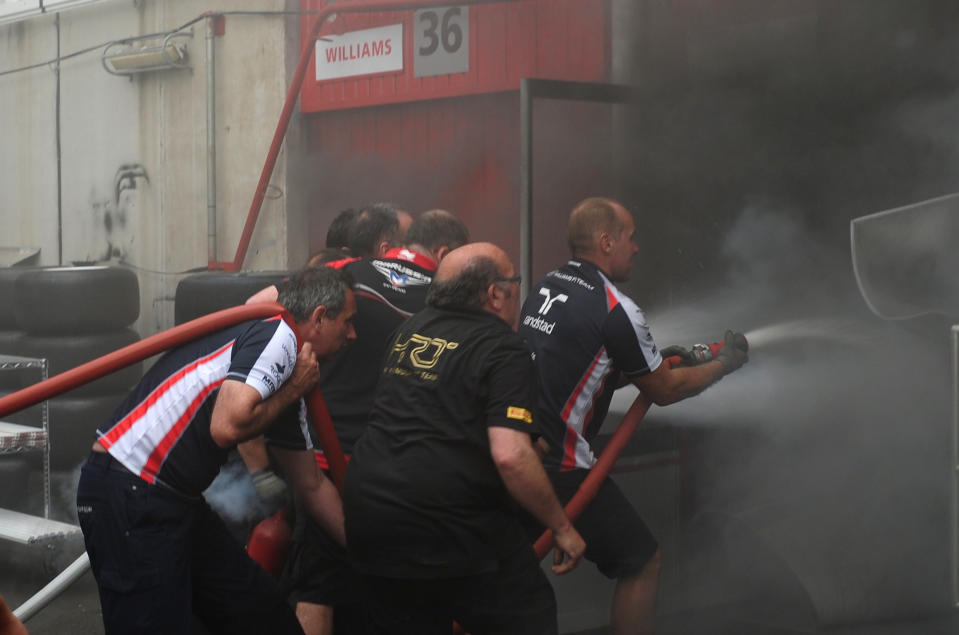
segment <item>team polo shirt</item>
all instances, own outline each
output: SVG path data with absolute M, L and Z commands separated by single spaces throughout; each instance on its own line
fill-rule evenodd
M 437 265 L 431 258 L 404 248 L 389 250 L 382 258 L 354 260 L 342 267 L 354 277 L 357 312 L 354 322 L 357 337 L 347 350 L 321 366 L 320 386 L 343 451 L 348 455 L 365 427 L 371 408 L 384 357 L 396 328 L 410 316 L 424 307 L 427 292 Z M 326 468 L 325 456 L 318 453 L 320 464 Z
M 428 307 L 408 320 L 392 342 L 366 432 L 357 443 L 347 471 L 344 499 L 348 545 L 356 566 L 363 572 L 390 577 L 432 579 L 475 574 L 495 570 L 497 559 L 529 543 L 513 512 L 513 505 L 491 457 L 487 430 L 497 425 L 537 435 L 532 418 L 535 395 L 535 372 L 527 345 L 502 320 L 484 311 L 444 310 Z
M 294 332 L 279 315 L 268 319 L 249 321 L 214 333 L 167 352 L 150 369 L 117 409 L 109 422 L 97 430 L 99 441 L 117 461 L 148 482 L 161 484 L 187 496 L 199 496 L 213 480 L 226 460 L 228 450 L 218 447 L 211 437 L 210 420 L 218 389 L 225 379 L 240 381 L 254 388 L 264 400 L 277 391 L 291 375 L 296 361 L 297 343 Z M 311 448 L 302 399 L 299 405 L 287 409 L 274 425 L 277 442 L 286 447 Z
M 624 294 L 592 263 L 574 258 L 562 267 L 551 272 L 531 290 L 522 308 L 519 332 L 533 350 L 539 376 L 539 409 L 536 414 L 551 449 L 544 459 L 545 466 L 564 470 L 592 467 L 597 462 L 589 443 L 601 428 L 621 372 L 630 380 L 656 370 L 663 360 L 650 332 L 644 312 Z

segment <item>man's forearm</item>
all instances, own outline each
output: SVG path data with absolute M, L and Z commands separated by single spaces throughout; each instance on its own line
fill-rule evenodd
M 292 405 L 299 397 L 298 389 L 284 383 L 277 392 L 262 400 L 255 389 L 238 381 L 226 380 L 220 387 L 211 418 L 211 436 L 220 447 L 229 447 L 261 435 L 274 421 L 284 409 Z
M 300 390 L 288 383 L 284 383 L 276 392 L 253 406 L 248 419 L 238 422 L 237 426 L 238 442 L 244 442 L 259 436 L 267 431 L 280 415 L 284 411 L 295 404 L 301 396 Z
M 497 462 L 497 468 L 511 496 L 528 512 L 541 523 L 555 532 L 566 529 L 570 523 L 542 465 L 532 446 L 519 448 L 512 460 Z
M 312 518 L 320 526 L 341 545 L 346 546 L 343 509 L 341 498 L 332 481 L 325 477 L 317 489 L 313 491 L 312 495 L 305 498 L 304 502 Z
M 314 521 L 341 544 L 345 545 L 344 517 L 341 498 L 333 482 L 324 476 L 317 464 L 312 450 L 294 450 L 281 448 L 273 446 L 273 452 L 293 486 L 300 500 Z

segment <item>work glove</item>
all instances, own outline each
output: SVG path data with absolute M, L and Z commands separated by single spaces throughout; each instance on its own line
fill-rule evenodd
M 693 364 L 693 358 L 689 350 L 681 346 L 676 345 L 672 345 L 661 349 L 660 353 L 663 359 L 667 359 L 671 357 L 680 357 L 680 362 L 676 365 L 681 365 L 685 366 Z
M 736 370 L 748 361 L 748 342 L 743 334 L 731 330 L 727 330 L 724 337 L 724 345 L 715 358 L 722 364 L 724 370 L 724 374 L 728 374 Z
M 271 516 L 280 509 L 286 507 L 289 499 L 287 486 L 284 480 L 277 475 L 274 471 L 268 468 L 264 468 L 255 471 L 251 475 L 256 492 L 263 512 L 267 517 Z

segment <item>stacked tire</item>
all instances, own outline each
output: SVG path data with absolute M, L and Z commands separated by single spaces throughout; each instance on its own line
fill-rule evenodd
M 28 491 L 30 474 L 42 466 L 42 456 L 38 453 L 0 454 L 0 481 L 3 485 L 0 489 L 0 508 L 24 511 L 30 508 L 25 504 L 23 493 Z M 15 278 L 24 270 L 16 268 L 0 268 L 0 355 L 12 355 L 11 343 L 21 336 L 16 320 L 12 298 Z M 39 371 L 17 370 L 0 370 L 0 398 L 18 390 L 28 383 L 32 374 L 35 382 L 39 377 Z M 39 423 L 39 408 L 32 408 L 25 411 L 4 416 L 2 421 L 27 425 Z
M 252 271 L 248 272 L 209 272 L 192 275 L 184 278 L 178 283 L 175 296 L 175 323 L 178 325 L 216 311 L 244 304 L 248 298 L 263 289 L 272 285 L 279 286 L 290 274 L 285 271 Z
M 11 307 L 16 330 L 0 335 L 0 341 L 8 354 L 47 359 L 48 376 L 53 376 L 139 341 L 140 337 L 131 327 L 139 315 L 139 287 L 136 275 L 128 269 L 105 266 L 24 269 L 0 277 L 0 288 L 7 284 L 7 312 Z M 75 522 L 74 497 L 78 469 L 90 451 L 97 427 L 104 423 L 141 376 L 143 364 L 137 363 L 48 400 L 50 459 L 53 501 L 53 517 Z M 20 376 L 21 388 L 39 379 Z

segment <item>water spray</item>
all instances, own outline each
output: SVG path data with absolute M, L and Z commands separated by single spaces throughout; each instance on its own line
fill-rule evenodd
M 782 322 L 754 329 L 745 334 L 751 348 L 764 347 L 769 345 L 782 343 L 793 340 L 822 340 L 849 341 L 863 338 L 865 334 L 862 327 L 856 328 L 847 320 L 840 321 L 830 318 L 810 318 Z

